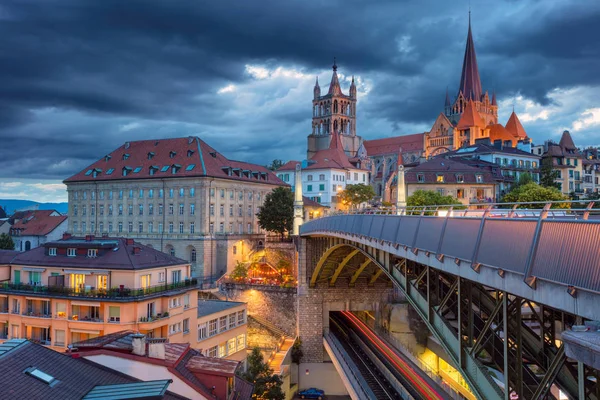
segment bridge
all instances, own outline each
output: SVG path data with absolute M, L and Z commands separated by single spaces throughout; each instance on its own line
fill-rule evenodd
M 330 333 L 330 313 L 338 311 L 380 311 L 395 287 L 416 311 L 449 358 L 451 363 L 464 377 L 474 397 L 482 399 L 534 399 L 557 398 L 559 393 L 573 399 L 600 399 L 599 375 L 593 364 L 583 359 L 582 352 L 569 351 L 568 334 L 571 327 L 600 320 L 600 224 L 590 203 L 582 208 L 552 209 L 558 205 L 549 202 L 532 211 L 492 204 L 483 208 L 459 210 L 434 208 L 387 210 L 370 210 L 352 214 L 334 215 L 306 222 L 301 228 L 299 246 L 298 330 L 305 347 L 305 357 L 311 362 L 322 362 L 325 358 L 323 341 Z

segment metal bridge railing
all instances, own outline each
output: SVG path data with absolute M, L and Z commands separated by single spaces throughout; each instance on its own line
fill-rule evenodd
M 469 218 L 495 217 L 500 218 L 527 218 L 536 219 L 541 217 L 552 219 L 600 219 L 600 202 L 593 200 L 562 200 L 558 201 L 539 201 L 512 203 L 476 203 L 421 206 L 389 207 L 371 207 L 341 211 L 329 214 L 330 216 L 337 215 L 403 215 Z

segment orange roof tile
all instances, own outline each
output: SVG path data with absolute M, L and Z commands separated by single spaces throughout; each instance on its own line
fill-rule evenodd
M 506 124 L 506 129 L 509 133 L 518 138 L 526 138 L 527 134 L 526 133 L 515 112 L 513 111 L 507 123 Z
M 363 142 L 368 156 L 375 156 L 387 154 L 396 154 L 401 146 L 403 152 L 412 151 L 423 151 L 424 137 L 424 133 L 418 133 L 416 134 L 405 135 L 373 140 L 367 140 Z
M 481 128 L 485 128 L 485 123 L 481 118 L 475 106 L 474 102 L 470 100 L 457 125 L 457 129 L 461 130 L 476 126 Z
M 502 140 L 502 142 L 510 140 L 513 146 L 516 146 L 517 138 L 514 136 L 505 128 L 500 124 L 492 124 L 489 126 L 490 130 L 490 139 L 493 143 L 496 140 Z

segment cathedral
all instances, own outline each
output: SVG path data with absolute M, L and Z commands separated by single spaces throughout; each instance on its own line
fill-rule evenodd
M 314 89 L 312 120 L 312 131 L 308 138 L 307 159 L 311 159 L 318 151 L 328 149 L 334 134 L 339 132 L 342 149 L 350 157 L 357 157 L 362 139 L 356 135 L 356 113 L 357 91 L 353 77 L 349 90 L 349 96 L 343 93 L 338 79 L 336 62 L 334 58 L 332 78 L 326 95 L 321 96 L 321 90 L 317 79 Z
M 471 21 L 469 15 L 469 25 L 459 89 L 454 101 L 451 101 L 448 92 L 446 92 L 444 111 L 439 114 L 431 130 L 424 135 L 424 156 L 428 158 L 466 146 L 474 145 L 479 139 L 488 139 L 491 144 L 507 147 L 516 147 L 521 143 L 529 143 L 529 139 L 514 110 L 505 126 L 498 122 L 498 106 L 494 92 L 491 97 L 488 92 L 483 92 L 477 61 L 471 26 Z

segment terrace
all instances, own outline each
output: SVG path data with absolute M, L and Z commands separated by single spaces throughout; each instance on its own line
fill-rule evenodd
M 158 297 L 169 292 L 184 291 L 198 286 L 199 281 L 195 278 L 191 278 L 177 283 L 173 283 L 150 286 L 143 288 L 129 288 L 122 286 L 106 289 L 84 289 L 62 286 L 47 286 L 11 283 L 7 282 L 0 283 L 0 293 L 18 294 L 49 297 L 74 298 L 103 299 L 113 301 L 131 301 L 145 298 Z

